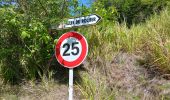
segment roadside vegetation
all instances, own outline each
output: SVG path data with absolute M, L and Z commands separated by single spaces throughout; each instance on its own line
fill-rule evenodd
M 108 30 L 104 32 L 97 31 L 96 33 L 101 34 L 96 36 L 95 37 L 95 45 L 98 44 L 97 46 L 91 46 L 92 50 L 91 54 L 89 57 L 89 64 L 85 65 L 89 71 L 87 75 L 82 77 L 86 79 L 84 79 L 82 87 L 80 85 L 82 92 L 87 98 L 89 97 L 93 100 L 113 100 L 113 98 L 117 100 L 125 99 L 130 100 L 142 99 L 147 100 L 167 100 L 170 98 L 169 95 L 169 52 L 169 26 L 170 25 L 169 20 L 169 12 L 168 7 L 158 15 L 154 15 L 144 23 L 136 25 L 134 25 L 129 28 L 124 24 L 118 24 L 111 26 L 109 25 L 105 27 L 108 28 L 113 27 L 112 31 Z M 89 40 L 89 44 L 93 45 L 94 41 Z M 109 37 L 105 37 L 106 33 Z M 90 34 L 94 33 L 92 30 Z
M 19 0 L 14 2 L 4 1 L 0 2 L 0 51 L 0 99 L 11 100 L 28 100 L 32 99 L 34 100 L 41 99 L 48 100 L 59 99 L 57 100 L 67 99 L 68 70 L 59 65 L 54 56 L 54 46 L 59 36 L 65 32 L 73 30 L 83 34 L 87 39 L 89 46 L 89 53 L 85 61 L 82 66 L 75 69 L 75 99 L 78 100 L 84 99 L 91 100 L 169 100 L 170 98 L 170 51 L 170 2 L 165 0 L 125 0 L 127 1 L 115 0 L 111 1 L 105 0 L 97 0 L 93 2 L 90 7 L 82 6 L 75 0 L 69 2 L 61 0 L 54 1 L 52 0 L 48 0 L 48 2 L 41 0 L 33 1 L 35 0 L 27 1 Z M 87 15 L 92 13 L 95 13 L 102 16 L 102 21 L 96 25 L 88 27 L 77 28 L 59 31 L 50 29 L 51 25 L 57 24 L 65 20 L 65 18 Z

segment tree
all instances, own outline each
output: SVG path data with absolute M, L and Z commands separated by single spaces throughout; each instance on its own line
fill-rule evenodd
M 166 5 L 167 4 L 167 0 L 96 0 L 94 4 L 94 11 L 95 9 L 97 13 L 101 14 L 101 16 L 105 19 L 107 19 L 111 21 L 113 20 L 117 20 L 119 23 L 126 22 L 129 27 L 133 24 L 137 24 L 138 23 L 143 22 L 151 15 L 156 12 L 157 13 L 159 13 Z
M 33 79 L 37 78 L 40 74 L 45 74 L 48 70 L 48 61 L 53 54 L 54 53 L 53 48 L 54 50 L 54 40 L 50 36 L 48 31 L 50 26 L 54 23 L 58 23 L 60 21 L 65 17 L 70 16 L 69 14 L 69 10 L 68 6 L 71 4 L 68 1 L 64 0 L 56 0 L 58 1 L 50 0 L 45 0 L 47 1 L 41 0 L 21 0 L 11 1 L 5 0 L 0 2 L 1 6 L 0 7 L 0 22 L 2 23 L 0 26 L 1 30 L 0 31 L 0 45 L 1 49 L 0 58 L 2 66 L 0 66 L 0 72 L 6 81 L 13 83 L 17 82 L 23 78 L 29 79 Z

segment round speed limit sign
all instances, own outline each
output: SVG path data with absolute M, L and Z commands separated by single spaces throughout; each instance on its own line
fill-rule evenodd
M 84 36 L 76 32 L 68 32 L 64 34 L 59 38 L 59 39 L 56 45 L 55 50 L 55 54 L 56 58 L 60 64 L 67 68 L 74 68 L 80 65 L 84 60 L 87 55 L 88 51 L 88 45 L 86 40 Z

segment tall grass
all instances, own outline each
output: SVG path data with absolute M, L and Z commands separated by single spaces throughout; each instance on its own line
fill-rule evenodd
M 170 48 L 169 44 L 170 38 L 170 19 L 169 15 L 170 15 L 169 9 L 167 9 L 163 11 L 160 16 L 155 15 L 148 21 L 147 21 L 144 32 L 141 38 L 142 44 L 143 42 L 143 48 L 142 46 L 141 50 L 144 54 L 145 55 L 145 59 L 147 60 L 145 64 L 148 64 L 148 67 L 154 67 L 164 73 L 169 73 L 170 71 L 170 66 L 169 68 L 170 60 Z
M 112 100 L 116 98 L 116 96 L 120 94 L 119 91 L 110 86 L 106 77 L 109 76 L 107 71 L 109 71 L 110 63 L 113 59 L 114 55 L 121 52 L 125 53 L 129 53 L 143 57 L 142 65 L 150 69 L 156 69 L 159 73 L 164 74 L 170 74 L 170 9 L 167 8 L 158 15 L 154 15 L 144 23 L 140 24 L 131 26 L 129 29 L 125 23 L 121 24 L 115 23 L 104 23 L 90 27 L 85 27 L 79 30 L 79 32 L 85 35 L 87 39 L 89 46 L 89 53 L 88 57 L 92 63 L 87 69 L 89 70 L 93 69 L 89 67 L 95 67 L 92 73 L 85 73 L 81 74 L 82 82 L 77 86 L 80 90 L 83 95 L 82 99 L 83 98 L 90 100 Z M 53 73 L 51 71 L 47 76 L 38 72 L 39 75 L 43 83 L 42 86 L 48 90 L 50 85 L 54 80 L 52 78 Z M 36 68 L 32 69 L 33 66 L 27 66 L 24 61 L 24 57 L 23 59 L 18 61 L 22 64 L 26 73 L 30 77 L 36 77 Z M 0 77 L 1 76 L 7 76 L 3 78 L 12 78 L 15 74 L 13 70 L 9 69 L 8 73 L 6 73 L 6 66 L 3 66 L 2 60 L 0 63 L 0 71 L 5 73 L 0 73 Z M 107 70 L 104 70 L 102 74 L 100 70 L 106 69 L 107 66 Z M 96 58 L 100 60 L 95 62 Z M 133 97 L 138 98 L 139 97 Z M 11 79 L 14 80 L 16 79 Z
M 86 28 L 81 30 L 80 31 L 85 34 L 88 40 L 90 53 L 88 57 L 90 58 L 91 62 L 93 62 L 97 59 L 100 58 L 106 63 L 113 60 L 114 55 L 121 52 L 134 54 L 139 56 L 142 57 L 141 65 L 152 70 L 149 71 L 158 71 L 155 73 L 161 73 L 162 76 L 170 74 L 170 9 L 166 8 L 165 10 L 160 13 L 160 15 L 155 14 L 149 19 L 144 23 L 138 24 L 139 25 L 134 25 L 129 28 L 125 24 L 111 23 L 104 26 L 106 27 L 101 27 L 100 25 L 94 26 L 90 28 Z M 110 87 L 108 86 L 106 81 L 102 80 L 106 78 L 105 74 L 98 72 L 101 74 L 92 74 L 82 75 L 83 81 L 81 85 L 79 85 L 79 87 L 85 97 L 91 100 L 102 100 L 106 99 L 105 94 L 106 95 L 108 96 L 107 100 L 111 99 L 109 100 L 112 100 L 116 98 L 116 94 L 118 93 L 119 94 L 117 90 L 113 90 L 111 91 L 107 89 L 109 88 L 113 88 L 115 87 Z M 91 66 L 94 67 L 98 68 L 105 67 L 101 69 L 104 69 L 110 65 L 106 66 L 100 64 L 96 65 Z M 155 98 L 159 98 L 163 100 L 168 96 L 160 95 L 159 95 L 152 98 L 154 99 Z M 140 95 L 139 98 L 137 95 L 131 98 L 136 99 L 145 98 Z M 111 96 L 109 97 L 106 93 L 110 94 Z M 94 76 L 97 76 L 101 78 L 97 78 Z M 110 91 L 109 93 L 107 92 Z M 132 96 L 134 95 L 129 95 Z
M 82 98 L 84 98 L 90 100 L 113 100 L 115 99 L 115 95 L 107 85 L 108 85 L 105 79 L 104 79 L 97 77 L 95 76 L 97 75 L 91 76 L 87 75 L 89 74 L 84 73 L 82 76 L 83 80 L 81 84 L 76 86 L 80 89 L 80 90 L 83 96 Z M 97 74 L 96 72 L 95 74 Z M 93 79 L 94 78 L 96 79 Z
M 170 50 L 170 44 L 169 46 L 170 40 L 170 16 L 169 18 L 170 12 L 168 8 L 167 8 L 158 15 L 153 15 L 150 19 L 145 22 L 147 23 L 142 23 L 138 25 L 134 25 L 130 28 L 131 29 L 127 28 L 126 24 L 110 23 L 110 24 L 94 26 L 90 28 L 86 28 L 81 30 L 80 31 L 85 34 L 88 40 L 89 45 L 90 57 L 94 57 L 101 56 L 105 59 L 106 58 L 111 58 L 115 52 L 121 52 L 132 53 L 143 56 L 145 60 L 145 65 L 150 66 L 154 66 L 160 69 L 161 71 L 166 72 L 170 71 L 169 65 L 170 61 L 170 54 L 169 56 Z

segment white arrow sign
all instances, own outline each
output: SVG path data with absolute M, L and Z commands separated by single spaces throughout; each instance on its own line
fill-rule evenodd
M 63 23 L 61 24 L 57 27 L 53 26 L 52 29 L 56 29 L 56 28 L 60 30 L 61 29 L 65 29 L 75 27 L 87 25 L 91 25 L 95 24 L 101 20 L 101 17 L 95 14 L 91 15 L 83 17 L 76 18 L 70 19 L 68 19 L 66 23 Z

